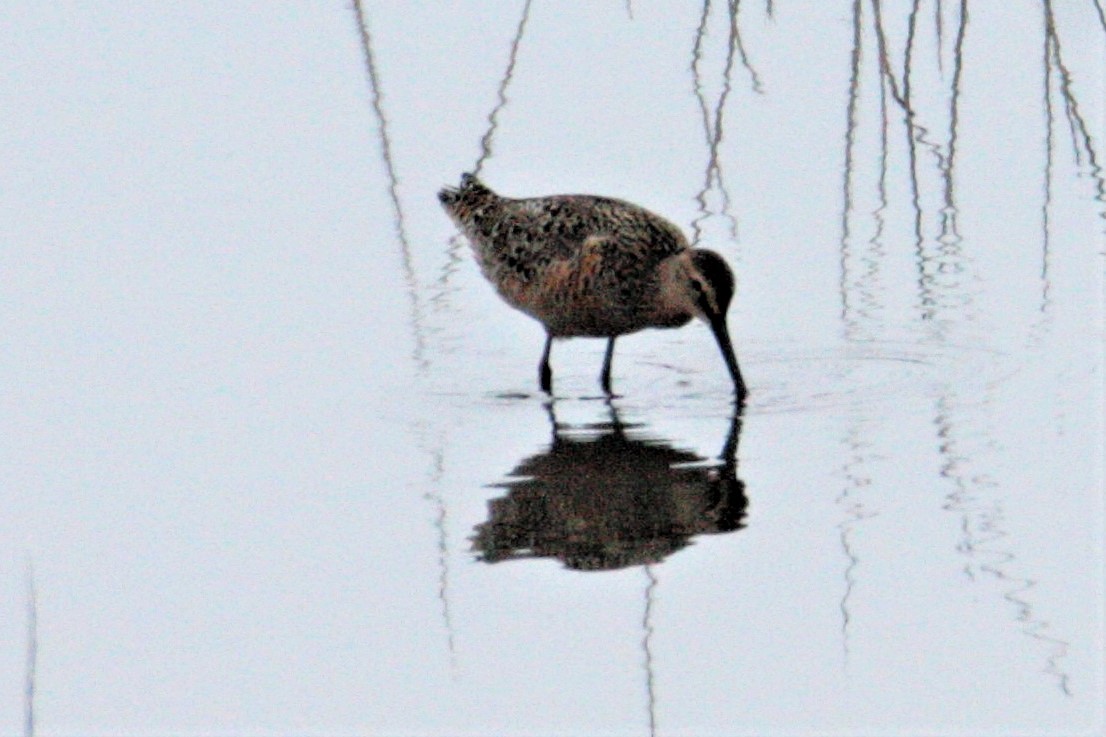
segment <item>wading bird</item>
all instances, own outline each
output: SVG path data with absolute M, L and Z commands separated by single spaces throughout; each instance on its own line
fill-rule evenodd
M 559 195 L 522 199 L 501 197 L 470 174 L 463 174 L 459 188 L 444 187 L 438 197 L 448 214 L 471 242 L 482 272 L 506 302 L 544 324 L 546 340 L 539 367 L 539 383 L 544 392 L 551 393 L 550 349 L 554 338 L 603 337 L 608 339 L 601 376 L 602 390 L 611 394 L 611 365 L 616 337 L 649 328 L 675 328 L 698 316 L 710 326 L 731 376 L 738 402 L 744 402 L 746 390 L 727 329 L 726 314 L 734 292 L 734 277 L 723 259 L 711 250 L 691 249 L 682 232 L 668 221 L 636 205 L 616 199 L 586 195 Z

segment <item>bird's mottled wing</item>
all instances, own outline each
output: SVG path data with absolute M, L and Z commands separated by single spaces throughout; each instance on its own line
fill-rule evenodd
M 566 195 L 553 197 L 509 201 L 508 214 L 497 236 L 501 251 L 508 259 L 540 268 L 553 261 L 577 259 L 582 256 L 586 243 L 592 252 L 598 248 L 607 272 L 630 277 L 651 272 L 661 261 L 687 248 L 687 241 L 679 230 L 669 222 L 633 204 L 615 199 L 583 195 Z

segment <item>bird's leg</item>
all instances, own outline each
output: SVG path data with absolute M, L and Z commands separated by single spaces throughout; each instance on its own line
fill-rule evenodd
M 549 360 L 552 342 L 553 339 L 551 334 L 547 333 L 547 337 L 539 366 L 539 381 L 541 389 L 548 394 L 551 394 L 551 389 L 552 373 Z
M 603 366 L 601 376 L 601 386 L 604 392 L 609 395 L 611 394 L 611 367 L 615 342 L 615 336 L 609 338 L 605 353 Z

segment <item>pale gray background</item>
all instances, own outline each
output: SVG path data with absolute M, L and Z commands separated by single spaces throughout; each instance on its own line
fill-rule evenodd
M 972 0 L 957 56 L 962 3 L 933 0 L 910 2 L 744 2 L 737 17 L 741 51 L 731 42 L 731 7 L 721 2 L 366 2 L 363 12 L 340 2 L 7 2 L 0 4 L 0 501 L 0 734 L 23 734 L 32 701 L 35 734 L 1096 734 L 1102 732 L 1102 482 L 1103 22 L 1100 0 Z M 541 328 L 494 297 L 434 197 L 479 158 L 486 181 L 508 195 L 585 191 L 625 197 L 657 210 L 731 260 L 741 282 L 730 322 L 751 393 L 738 459 L 750 502 L 746 530 L 703 537 L 662 562 L 608 573 L 572 573 L 553 561 L 477 562 L 468 541 L 507 472 L 548 446 L 551 428 L 535 379 Z M 643 433 L 707 457 L 717 454 L 728 429 L 728 381 L 708 332 L 701 325 L 620 340 L 614 406 Z M 556 346 L 558 420 L 572 424 L 603 422 L 608 408 L 594 399 L 602 342 L 577 340 Z M 911 129 L 899 105 L 909 47 Z M 709 145 L 721 104 L 722 132 L 712 177 Z M 874 9 L 881 9 L 886 65 L 881 65 Z

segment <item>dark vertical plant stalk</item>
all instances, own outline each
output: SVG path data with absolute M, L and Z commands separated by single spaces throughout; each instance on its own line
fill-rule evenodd
M 1099 22 L 1104 32 L 1106 32 L 1106 11 L 1104 11 L 1103 6 L 1099 0 L 1092 0 L 1094 6 L 1096 11 Z
M 1050 288 L 1049 268 L 1050 264 L 1050 212 L 1052 196 L 1052 185 L 1054 158 L 1053 144 L 1055 119 L 1052 98 L 1052 53 L 1052 37 L 1047 30 L 1049 25 L 1048 6 L 1043 4 L 1044 15 L 1043 24 L 1045 30 L 1044 37 L 1042 66 L 1043 86 L 1043 106 L 1045 113 L 1045 163 L 1043 181 L 1043 198 L 1041 210 L 1042 244 L 1040 277 L 1041 285 L 1041 294 L 1040 313 L 1047 313 L 1050 302 L 1049 294 Z
M 850 218 L 853 208 L 853 184 L 855 135 L 857 127 L 857 108 L 859 95 L 860 67 L 862 56 L 862 0 L 854 0 L 852 7 L 853 37 L 850 59 L 850 74 L 846 115 L 845 149 L 844 154 L 843 197 L 841 223 L 839 278 L 839 284 L 841 307 L 840 317 L 848 329 L 851 319 L 850 281 L 849 277 L 850 247 Z
M 702 222 L 711 215 L 705 197 L 713 185 L 714 167 L 717 161 L 716 156 L 715 138 L 709 106 L 703 84 L 703 76 L 701 66 L 703 58 L 703 44 L 711 11 L 711 0 L 703 0 L 702 12 L 693 43 L 690 70 L 692 74 L 693 89 L 700 108 L 702 124 L 708 152 L 708 158 L 703 185 L 696 198 L 700 215 L 691 222 L 693 232 L 692 246 L 697 247 L 702 237 Z
M 912 97 L 913 56 L 916 38 L 917 22 L 920 6 L 920 0 L 912 0 L 911 10 L 908 17 L 907 37 L 903 60 L 902 95 L 906 120 L 906 129 L 909 158 L 909 168 L 914 209 L 915 254 L 917 263 L 922 319 L 929 320 L 936 315 L 936 301 L 933 291 L 933 277 L 928 268 L 932 258 L 925 252 L 925 241 L 923 231 L 923 215 L 920 199 L 919 168 L 917 146 L 920 137 Z
M 888 83 L 892 98 L 904 113 L 907 119 L 908 125 L 912 126 L 913 114 L 907 101 L 900 90 L 899 85 L 890 65 L 890 59 L 886 41 L 886 36 L 884 32 L 881 8 L 881 0 L 870 0 L 873 12 L 873 22 L 877 43 L 877 48 L 881 73 Z
M 728 221 L 731 240 L 737 242 L 737 221 L 730 212 L 731 199 L 722 169 L 719 152 L 724 130 L 724 113 L 727 100 L 732 89 L 732 74 L 739 40 L 736 22 L 736 7 L 731 3 L 729 7 L 730 21 L 726 58 L 720 94 L 713 106 L 707 101 L 703 86 L 701 65 L 703 52 L 702 46 L 710 13 L 711 0 L 704 0 L 703 11 L 696 34 L 691 68 L 695 93 L 699 103 L 708 153 L 703 185 L 696 197 L 700 214 L 692 223 L 694 246 L 702 239 L 702 224 L 712 213 L 706 202 L 707 193 L 717 187 L 722 200 L 721 213 Z
M 861 0 L 854 0 L 852 7 L 852 41 L 846 122 L 840 252 L 840 283 L 841 315 L 847 337 L 855 337 L 860 316 L 864 314 L 863 295 L 858 301 L 862 305 L 858 308 L 853 303 L 853 293 L 859 282 L 851 276 L 852 264 L 856 257 L 851 247 L 850 219 L 853 209 L 853 180 L 855 165 L 855 143 L 863 51 L 863 6 Z M 847 482 L 836 502 L 846 508 L 846 517 L 838 525 L 840 546 L 847 563 L 842 574 L 843 592 L 838 605 L 841 617 L 841 639 L 844 668 L 848 667 L 850 656 L 850 628 L 852 620 L 850 602 L 856 583 L 856 573 L 860 560 L 853 546 L 852 535 L 857 524 L 868 516 L 861 502 L 849 499 L 854 492 L 869 482 L 864 467 L 867 461 L 862 455 L 863 441 L 858 438 L 859 427 L 852 427 L 846 442 L 853 454 L 842 468 Z M 882 195 L 885 200 L 887 115 L 884 77 L 881 72 L 877 77 L 880 87 L 882 148 L 880 181 Z M 861 282 L 877 269 L 875 258 L 865 259 L 869 267 Z M 876 209 L 877 233 L 873 240 L 882 232 L 882 212 Z
M 1073 151 L 1077 165 L 1082 166 L 1085 155 L 1089 172 L 1095 187 L 1095 197 L 1103 208 L 1100 212 L 1100 218 L 1106 219 L 1106 185 L 1093 143 L 1093 138 L 1079 109 L 1078 102 L 1074 93 L 1071 74 L 1062 57 L 1062 49 L 1059 35 L 1056 29 L 1051 0 L 1043 0 L 1044 5 L 1046 33 L 1050 42 L 1052 64 L 1056 71 L 1061 95 L 1072 142 Z
M 701 65 L 703 52 L 703 42 L 706 36 L 707 26 L 711 10 L 711 0 L 703 0 L 703 6 L 692 49 L 692 61 L 690 67 L 695 95 L 699 103 L 703 126 L 708 143 L 712 140 L 711 122 L 708 105 L 702 83 Z
M 396 236 L 400 245 L 402 266 L 410 304 L 410 319 L 415 341 L 414 362 L 421 370 L 430 364 L 425 354 L 426 342 L 423 324 L 423 311 L 406 228 L 404 212 L 398 190 L 399 180 L 394 162 L 389 134 L 389 123 L 384 111 L 384 96 L 374 53 L 371 33 L 361 0 L 353 0 L 359 29 L 365 66 L 372 93 L 372 107 L 376 117 L 381 144 L 381 153 L 389 183 L 389 194 L 393 209 Z M 448 601 L 448 573 L 447 540 L 445 534 L 446 509 L 439 493 L 434 499 L 438 509 L 437 525 L 439 536 L 439 596 L 442 603 L 442 613 L 447 634 L 447 644 L 452 664 L 455 657 L 454 632 Z M 442 453 L 440 447 L 430 452 L 435 460 L 435 471 L 431 481 L 432 486 L 437 487 L 442 476 L 441 461 Z M 427 496 L 434 497 L 434 492 Z
M 923 319 L 930 319 L 933 315 L 934 301 L 931 280 L 926 268 L 927 258 L 923 250 L 922 219 L 918 173 L 916 124 L 909 91 L 909 63 L 904 63 L 904 78 L 901 90 L 891 67 L 882 17 L 880 0 L 871 0 L 881 73 L 894 101 L 903 112 L 908 150 L 911 198 L 914 214 L 915 254 L 918 273 L 917 283 L 919 291 Z M 909 58 L 910 46 L 908 42 L 907 53 Z
M 758 94 L 763 94 L 764 90 L 759 75 L 751 63 L 742 42 L 739 27 L 739 20 L 740 0 L 730 0 L 731 44 L 735 45 L 740 57 L 743 66 L 749 74 L 753 91 Z
M 513 79 L 521 44 L 531 12 L 532 0 L 525 0 L 508 55 L 507 63 L 496 93 L 497 100 L 486 118 L 488 124 L 479 142 L 480 152 L 472 170 L 473 175 L 479 176 L 482 172 L 484 164 L 493 154 L 495 135 L 498 129 L 500 115 L 508 103 L 507 91 Z M 437 280 L 437 292 L 431 300 L 432 304 L 439 305 L 447 300 L 449 282 L 462 263 L 461 251 L 464 241 L 462 235 L 458 234 L 450 239 L 446 252 L 446 258 Z
M 934 22 L 937 47 L 937 58 L 939 71 L 943 77 L 944 67 L 944 28 L 943 7 L 942 0 L 935 0 L 934 5 Z
M 854 256 L 851 246 L 850 217 L 853 210 L 853 179 L 855 167 L 855 147 L 862 61 L 864 57 L 863 42 L 863 5 L 861 0 L 854 0 L 852 7 L 852 42 L 846 119 L 840 261 L 841 318 L 845 326 L 846 335 L 850 337 L 856 332 L 858 313 L 863 314 L 865 307 L 855 308 L 852 297 L 856 284 L 850 273 Z M 857 525 L 869 515 L 861 502 L 849 499 L 854 493 L 870 481 L 864 468 L 868 462 L 861 449 L 867 446 L 859 437 L 859 427 L 852 427 L 846 442 L 853 454 L 843 468 L 846 484 L 836 502 L 846 508 L 846 517 L 838 525 L 840 547 L 847 562 L 842 574 L 843 591 L 838 605 L 841 617 L 841 639 L 844 668 L 848 668 L 850 656 L 851 599 L 856 585 L 856 573 L 861 560 L 854 547 L 852 537 Z M 873 275 L 878 268 L 878 241 L 883 229 L 882 211 L 886 206 L 887 126 L 886 83 L 881 55 L 879 71 L 881 148 L 879 185 L 881 204 L 873 213 L 878 227 L 871 240 L 874 253 L 869 260 L 865 279 Z
M 497 101 L 487 117 L 488 126 L 480 141 L 481 152 L 473 168 L 472 173 L 477 176 L 481 175 L 484 163 L 492 155 L 494 136 L 498 128 L 499 115 L 508 103 L 507 91 L 512 81 L 518 57 L 518 53 L 531 11 L 532 0 L 525 0 L 520 18 L 509 52 L 507 65 L 497 91 Z M 628 1 L 627 10 L 631 7 Z
M 944 206 L 942 212 L 942 249 L 950 249 L 961 240 L 958 232 L 957 223 L 958 210 L 955 199 L 955 166 L 957 150 L 959 126 L 959 105 L 963 64 L 963 51 L 968 23 L 968 0 L 961 0 L 960 5 L 956 39 L 954 43 L 953 70 L 949 108 L 949 134 L 947 150 L 941 161 Z M 947 256 L 953 254 L 943 253 Z
M 886 224 L 885 214 L 889 205 L 887 185 L 889 166 L 889 130 L 890 126 L 887 87 L 885 78 L 877 77 L 879 86 L 879 171 L 877 179 L 877 204 L 872 214 L 875 227 L 871 236 L 868 240 L 869 248 L 865 257 L 864 282 L 867 286 L 860 291 L 863 307 L 862 313 L 867 316 L 873 315 L 884 306 L 876 291 L 876 284 L 882 261 L 886 254 L 883 241 Z
M 398 191 L 399 179 L 394 161 L 389 132 L 389 122 L 385 114 L 383 103 L 384 97 L 374 53 L 370 28 L 361 0 L 354 0 L 354 5 L 365 66 L 371 90 L 371 105 L 376 118 L 380 142 L 380 150 L 389 183 L 388 191 L 393 210 L 393 222 L 400 249 L 401 266 L 409 303 L 410 321 L 415 344 L 413 357 L 417 366 L 424 369 L 428 363 L 425 355 L 425 340 L 422 322 L 422 307 L 405 220 L 405 214 Z
M 1078 103 L 1073 91 L 1071 74 L 1063 59 L 1060 39 L 1056 29 L 1051 0 L 1043 0 L 1045 15 L 1046 33 L 1050 42 L 1052 62 L 1059 75 L 1060 89 L 1065 105 L 1065 112 L 1069 125 L 1076 163 L 1082 165 L 1082 151 L 1085 151 L 1092 164 L 1096 165 L 1092 139 L 1085 121 L 1078 108 Z
M 889 167 L 889 108 L 887 100 L 887 84 L 881 77 L 879 90 L 880 128 L 880 167 L 877 183 L 878 203 L 877 207 L 873 212 L 876 228 L 869 242 L 872 246 L 873 268 L 885 254 L 882 240 L 886 223 L 884 215 L 889 204 L 887 188 L 887 178 Z
M 920 9 L 920 0 L 912 0 L 911 10 L 908 16 L 907 36 L 903 60 L 903 77 L 902 81 L 903 97 L 908 108 L 910 108 L 912 100 L 912 83 L 913 57 L 917 32 L 917 21 Z

